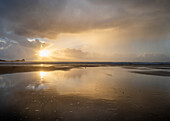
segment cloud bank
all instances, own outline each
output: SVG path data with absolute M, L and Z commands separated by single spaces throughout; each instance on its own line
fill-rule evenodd
M 78 0 L 20 0 L 1 0 L 0 3 L 0 15 L 1 13 L 0 22 L 6 25 L 2 29 L 8 30 L 13 32 L 18 35 L 30 37 L 41 37 L 54 38 L 60 33 L 74 33 L 94 29 L 113 28 L 117 28 L 121 31 L 127 31 L 136 33 L 137 35 L 146 36 L 153 35 L 151 36 L 161 35 L 161 34 L 165 36 L 170 31 L 170 27 L 169 22 L 170 18 L 169 14 L 170 8 L 170 0 L 108 0 L 86 0 L 82 1 Z M 6 21 L 3 23 L 4 19 Z
M 76 48 L 70 48 L 66 46 L 62 53 L 65 53 L 65 57 L 66 56 L 74 58 L 78 56 L 80 60 L 81 59 L 87 58 L 91 59 L 94 52 L 90 52 L 90 46 L 93 46 L 95 48 L 100 48 L 100 51 L 98 51 L 98 56 L 101 56 L 99 53 L 104 52 L 106 53 L 102 55 L 105 58 L 108 50 L 109 56 L 115 53 L 113 50 L 118 48 L 122 48 L 120 55 L 125 52 L 124 60 L 128 49 L 123 48 L 125 44 L 129 49 L 128 53 L 134 54 L 131 50 L 136 51 L 134 58 L 136 58 L 144 53 L 151 55 L 164 55 L 168 58 L 164 58 L 164 60 L 168 60 L 170 53 L 165 53 L 169 51 L 166 44 L 170 44 L 170 23 L 169 25 L 170 17 L 169 13 L 170 9 L 170 0 L 0 0 L 0 39 L 1 37 L 0 46 L 0 59 L 4 53 L 10 52 L 13 53 L 9 48 L 15 47 L 16 49 L 11 49 L 17 51 L 17 47 L 18 48 L 26 48 L 27 52 L 33 52 L 39 49 L 48 47 L 50 45 L 49 42 L 53 45 L 53 41 L 61 41 L 57 39 L 60 34 L 77 34 L 94 30 L 110 30 L 106 38 L 105 37 L 102 41 L 94 40 L 91 41 L 99 41 L 94 43 L 87 40 L 83 46 L 89 46 L 88 50 L 80 50 Z M 146 51 L 145 47 L 149 41 L 151 41 L 150 48 Z M 162 47 L 155 53 L 155 49 L 157 46 Z M 155 60 L 159 59 L 160 60 L 158 56 L 154 57 L 152 56 Z M 88 57 L 84 57 L 87 53 L 91 53 Z M 101 36 L 103 35 L 98 35 L 97 32 L 95 36 Z M 142 56 L 146 58 L 149 56 Z M 103 46 L 101 50 L 101 46 Z

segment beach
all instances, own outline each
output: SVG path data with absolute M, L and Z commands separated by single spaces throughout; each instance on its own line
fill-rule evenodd
M 170 76 L 169 74 L 170 66 L 165 64 L 156 65 L 154 64 L 141 64 L 137 65 L 117 64 L 100 63 L 94 64 L 95 63 L 77 64 L 64 63 L 56 64 L 13 64 L 1 64 L 0 69 L 0 119 L 4 121 L 7 120 L 17 120 L 36 121 L 40 120 L 45 121 L 49 120 L 50 121 L 90 121 L 137 121 L 149 120 L 156 121 L 169 121 L 170 117 L 169 114 L 170 102 L 170 81 L 169 83 Z

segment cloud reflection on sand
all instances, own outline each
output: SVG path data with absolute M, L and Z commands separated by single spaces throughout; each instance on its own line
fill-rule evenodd
M 51 120 L 58 119 L 63 120 L 78 121 L 82 119 L 94 121 L 95 120 L 107 121 L 110 120 L 124 120 L 124 117 L 126 117 L 130 120 L 134 120 L 139 119 L 145 120 L 145 118 L 143 115 L 148 116 L 146 120 L 157 119 L 164 119 L 155 117 L 156 115 L 167 117 L 168 108 L 169 104 L 169 96 L 170 88 L 169 78 L 165 77 L 161 77 L 148 75 L 142 75 L 128 72 L 129 69 L 126 69 L 118 67 L 94 67 L 90 68 L 81 68 L 73 69 L 69 71 L 53 71 L 45 72 L 47 71 L 32 72 L 12 74 L 3 75 L 1 76 L 0 85 L 1 85 L 0 92 L 1 97 L 0 100 L 0 114 L 3 114 L 3 116 L 7 116 L 5 119 L 16 117 L 25 119 L 29 118 L 29 120 L 37 119 Z M 153 116 L 150 114 L 154 114 Z

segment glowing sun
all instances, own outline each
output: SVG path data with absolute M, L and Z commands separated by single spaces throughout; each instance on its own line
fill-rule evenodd
M 49 52 L 46 50 L 41 50 L 39 53 L 40 57 L 48 57 L 49 56 Z

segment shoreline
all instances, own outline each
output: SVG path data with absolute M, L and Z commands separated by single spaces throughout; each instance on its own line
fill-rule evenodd
M 142 74 L 146 75 L 163 76 L 169 76 L 170 78 L 170 65 L 163 64 L 163 65 L 161 64 L 157 65 L 159 64 L 154 65 L 156 64 L 122 64 L 97 64 L 99 63 L 93 64 L 69 64 L 71 63 L 63 64 L 44 64 L 46 65 L 40 64 L 34 64 L 16 63 L 18 64 L 13 63 L 7 64 L 0 64 L 0 75 L 5 74 L 19 73 L 26 72 L 44 71 L 54 71 L 59 70 L 68 71 L 74 68 L 78 68 L 95 67 L 122 67 L 126 69 L 131 73 Z M 147 68 L 146 70 L 140 69 L 142 67 L 143 69 L 143 67 Z M 164 71 L 160 71 L 161 68 Z
M 33 62 L 29 61 L 31 62 L 27 61 L 29 62 L 0 62 L 0 65 L 5 64 L 97 64 L 112 65 L 169 65 L 170 67 L 170 62 Z

